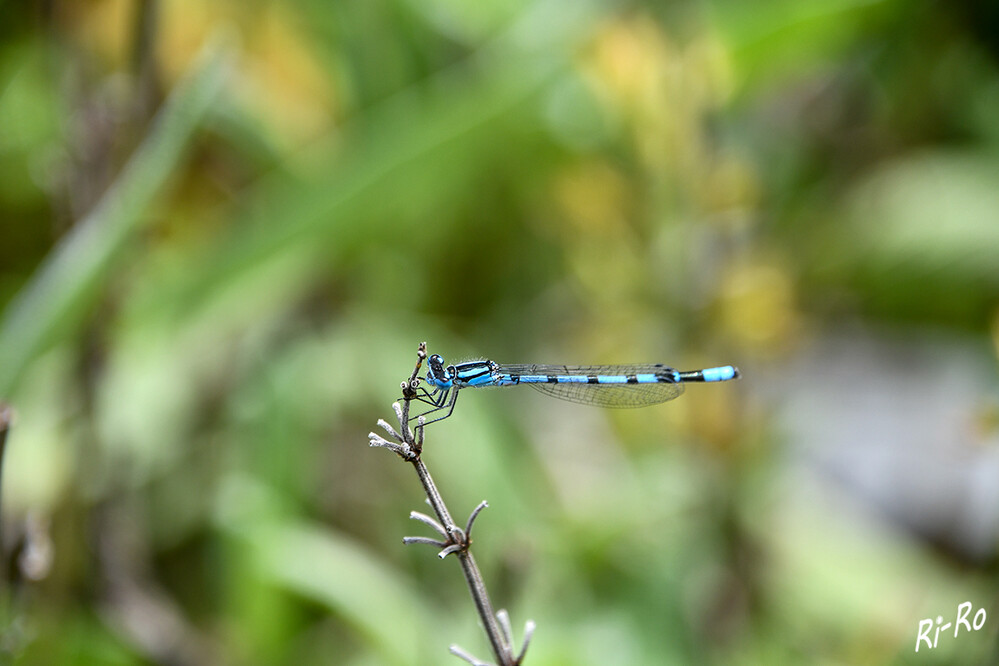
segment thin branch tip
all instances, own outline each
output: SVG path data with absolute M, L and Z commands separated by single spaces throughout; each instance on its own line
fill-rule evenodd
M 402 442 L 403 438 L 402 436 L 393 426 L 383 419 L 378 419 L 377 425 L 387 432 L 391 437 L 397 441 Z
M 508 612 L 504 609 L 500 609 L 496 614 L 496 617 L 505 637 L 507 645 L 513 645 L 514 640 L 513 637 L 512 626 Z
M 405 536 L 403 540 L 404 545 L 422 544 L 431 545 L 439 549 L 447 546 L 447 542 L 429 537 L 411 536 Z
M 483 500 L 471 513 L 467 522 L 465 531 L 467 538 L 470 538 L 472 528 L 476 519 L 483 509 L 488 507 L 487 501 Z
M 391 442 L 383 437 L 377 434 L 378 433 L 371 432 L 368 437 L 369 441 L 369 445 L 374 446 L 398 446 L 398 444 Z
M 490 666 L 487 662 L 483 662 L 459 646 L 454 644 L 449 647 L 449 651 L 456 656 L 475 666 Z
M 447 531 L 441 523 L 429 516 L 420 512 L 412 511 L 410 514 L 410 518 L 424 523 L 429 526 L 435 531 L 443 537 L 448 538 L 448 534 Z
M 536 627 L 536 623 L 532 620 L 528 620 L 525 624 L 525 630 L 523 642 L 521 648 L 516 657 L 514 663 L 518 665 L 522 663 L 525 657 Z

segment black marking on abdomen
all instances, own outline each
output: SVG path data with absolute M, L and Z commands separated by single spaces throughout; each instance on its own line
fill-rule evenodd
M 547 377 L 547 383 L 559 383 L 557 376 L 549 375 Z
M 599 382 L 597 376 L 593 375 L 588 375 L 587 378 L 587 383 L 592 384 L 598 384 Z
M 634 384 L 638 383 L 637 376 L 635 375 L 627 375 L 626 378 L 626 382 L 629 384 Z

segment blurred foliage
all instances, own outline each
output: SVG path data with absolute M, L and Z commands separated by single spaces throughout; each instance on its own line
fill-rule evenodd
M 463 396 L 458 415 L 428 433 L 427 464 L 457 514 L 489 498 L 477 528 L 476 551 L 496 606 L 540 625 L 526 663 L 983 663 L 996 655 L 996 561 L 964 559 L 864 510 L 860 499 L 805 492 L 789 504 L 777 400 L 757 378 L 780 372 L 815 339 L 845 322 L 899 331 L 935 330 L 961 339 L 994 369 L 999 329 L 999 12 L 977 3 L 823 0 L 630 2 L 386 0 L 353 3 L 167 0 L 5 3 L 0 35 L 0 396 L 16 409 L 4 469 L 3 523 L 7 568 L 1 648 L 23 664 L 442 664 L 453 641 L 484 657 L 487 650 L 456 566 L 400 539 L 421 529 L 405 517 L 421 505 L 420 487 L 406 465 L 363 444 L 376 419 L 387 416 L 421 340 L 451 361 L 482 355 L 506 362 L 611 363 L 662 360 L 688 368 L 737 362 L 746 377 L 736 384 L 694 390 L 673 405 L 636 412 L 601 412 L 517 394 Z M 986 629 L 913 653 L 916 626 L 970 598 L 990 611 Z M 975 401 L 984 440 L 995 441 L 995 402 Z

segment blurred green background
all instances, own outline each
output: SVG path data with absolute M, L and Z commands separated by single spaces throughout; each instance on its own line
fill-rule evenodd
M 518 632 L 529 617 L 539 625 L 525 664 L 994 663 L 999 657 L 999 383 L 999 11 L 987 3 L 873 0 L 610 2 L 559 0 L 376 0 L 345 2 L 56 1 L 0 3 L 0 397 L 15 410 L 3 470 L 4 577 L 0 650 L 22 664 L 460 664 L 446 652 L 451 643 L 490 657 L 457 564 L 400 538 L 428 532 L 407 513 L 426 508 L 412 468 L 366 441 L 378 418 L 388 419 L 420 340 L 452 362 L 481 356 L 508 363 L 667 363 L 685 369 L 732 363 L 744 371 L 741 382 L 691 388 L 677 402 L 642 410 L 591 410 L 524 390 L 468 392 L 451 419 L 429 428 L 425 458 L 459 523 L 484 498 L 474 549 L 497 608 L 508 608 Z M 988 615 L 983 627 L 914 651 L 921 619 L 951 621 L 965 600 Z

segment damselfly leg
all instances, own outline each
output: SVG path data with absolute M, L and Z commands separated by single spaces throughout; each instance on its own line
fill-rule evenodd
M 422 416 L 426 419 L 424 425 L 440 421 L 450 416 L 454 409 L 459 391 L 457 387 L 447 388 L 435 388 L 431 391 L 427 391 L 425 387 L 420 387 L 418 395 L 413 399 L 429 406 L 427 410 L 410 418 L 415 420 Z M 432 415 L 436 418 L 426 418 Z

